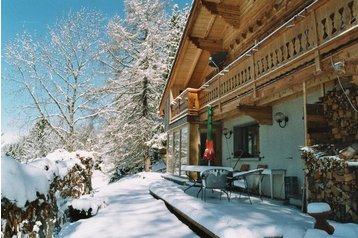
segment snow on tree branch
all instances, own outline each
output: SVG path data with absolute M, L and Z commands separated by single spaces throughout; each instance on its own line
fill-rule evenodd
M 96 95 L 94 89 L 104 83 L 99 81 L 104 76 L 99 74 L 100 68 L 103 73 L 103 67 L 100 60 L 105 52 L 101 44 L 101 37 L 103 37 L 104 18 L 98 12 L 82 9 L 77 12 L 70 12 L 67 17 L 60 20 L 53 26 L 49 28 L 48 37 L 43 39 L 36 39 L 26 32 L 18 36 L 15 41 L 6 46 L 5 53 L 5 59 L 12 68 L 11 75 L 5 75 L 4 78 L 21 83 L 26 89 L 32 100 L 31 104 L 37 109 L 37 113 L 34 117 L 44 118 L 60 139 L 68 151 L 74 150 L 77 132 L 77 128 L 82 125 L 78 122 L 97 117 L 101 112 L 101 107 L 105 104 L 103 95 Z

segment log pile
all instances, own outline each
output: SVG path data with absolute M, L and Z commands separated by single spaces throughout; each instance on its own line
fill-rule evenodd
M 305 173 L 307 184 L 307 202 L 326 202 L 332 207 L 332 219 L 341 222 L 353 222 L 358 223 L 358 172 L 357 168 L 349 167 L 347 161 L 341 158 L 336 152 L 337 151 L 333 146 L 327 147 L 319 147 L 305 147 L 302 151 L 302 157 L 305 162 Z M 351 160 L 354 161 L 358 161 L 358 155 L 354 155 Z
M 53 185 L 53 189 L 61 192 L 61 197 L 65 198 L 70 197 L 75 198 L 79 198 L 81 195 L 88 194 L 92 191 L 92 185 L 91 181 L 92 173 L 92 168 L 94 164 L 94 161 L 92 157 L 76 154 L 76 157 L 82 162 L 79 164 L 75 164 L 64 178 L 62 179 L 57 178 Z
M 2 198 L 1 202 L 2 224 L 2 231 L 3 237 L 25 237 L 26 234 L 29 238 L 44 237 L 53 237 L 53 233 L 54 225 L 56 218 L 57 207 L 56 204 L 56 200 L 51 199 L 39 194 L 38 196 L 39 198 L 31 202 L 29 202 L 24 210 L 18 207 L 11 201 L 6 198 Z M 48 197 L 54 198 L 53 194 Z
M 356 108 L 358 108 L 358 87 L 352 86 L 345 90 L 346 94 L 345 96 L 340 88 L 336 88 L 328 92 L 324 97 L 320 98 L 320 103 L 323 104 L 324 113 L 324 117 L 328 123 L 331 129 L 332 139 L 330 143 L 339 144 L 343 144 L 347 145 L 353 143 L 358 140 L 358 112 L 354 111 L 351 104 Z M 349 101 L 347 100 L 347 96 L 351 100 Z
M 66 204 L 66 198 L 79 198 L 81 195 L 90 193 L 92 189 L 91 179 L 92 173 L 92 169 L 94 162 L 94 158 L 85 154 L 76 154 L 76 157 L 80 163 L 73 166 L 63 178 L 59 176 L 54 177 L 52 181 L 50 181 L 50 190 L 47 196 L 37 193 L 37 199 L 33 201 L 28 201 L 24 208 L 17 207 L 15 201 L 11 201 L 5 197 L 2 197 L 1 202 L 1 207 L 2 225 L 1 230 L 4 237 L 28 237 L 32 238 L 39 237 L 53 237 L 53 233 L 54 229 L 58 229 L 66 220 L 66 215 L 62 208 L 58 207 L 58 192 L 63 200 L 61 203 Z M 48 168 L 43 168 L 44 170 L 48 170 Z

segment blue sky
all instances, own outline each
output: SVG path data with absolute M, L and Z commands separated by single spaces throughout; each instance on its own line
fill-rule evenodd
M 110 18 L 115 15 L 123 15 L 123 0 L 1 0 L 1 46 L 2 54 L 1 71 L 4 72 L 7 68 L 3 58 L 4 48 L 6 44 L 15 38 L 17 34 L 20 34 L 25 31 L 36 37 L 42 37 L 46 35 L 47 27 L 55 24 L 56 20 L 66 16 L 69 10 L 75 11 L 84 7 L 88 9 L 100 10 L 104 15 Z M 18 106 L 24 103 L 27 99 L 24 95 L 16 92 L 16 84 L 3 80 L 1 82 L 1 130 L 7 136 L 16 136 L 22 132 L 28 130 L 24 126 L 27 117 L 19 112 Z M 191 3 L 191 0 L 174 0 L 173 2 L 177 3 L 182 7 L 187 3 Z

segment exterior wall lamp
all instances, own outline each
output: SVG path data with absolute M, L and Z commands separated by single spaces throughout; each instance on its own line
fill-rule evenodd
M 286 125 L 288 121 L 288 117 L 284 114 L 282 112 L 278 112 L 274 114 L 274 120 L 278 123 L 281 128 L 284 128 Z
M 226 139 L 230 139 L 233 132 L 234 131 L 227 129 L 229 128 L 224 128 L 223 131 L 223 133 Z

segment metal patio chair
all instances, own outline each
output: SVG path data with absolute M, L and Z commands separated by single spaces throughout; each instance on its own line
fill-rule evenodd
M 209 169 L 202 172 L 201 171 L 202 185 L 202 198 L 205 202 L 206 200 L 206 191 L 209 189 L 213 190 L 215 189 L 220 191 L 220 201 L 221 199 L 221 194 L 224 193 L 228 196 L 227 197 L 228 201 L 230 201 L 230 198 L 228 193 L 226 189 L 227 187 L 227 177 L 229 173 L 229 171 L 225 169 Z

